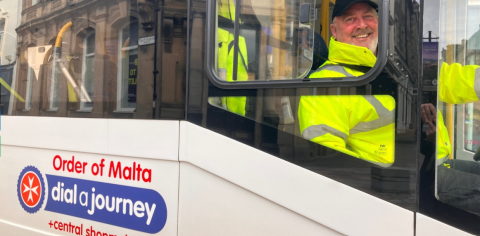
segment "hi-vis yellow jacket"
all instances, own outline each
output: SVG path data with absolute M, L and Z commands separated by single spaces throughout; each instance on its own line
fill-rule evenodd
M 437 112 L 437 164 L 439 164 L 443 163 L 450 157 L 452 149 L 450 141 L 448 132 L 444 124 L 444 121 L 443 116 L 441 112 Z
M 457 62 L 450 65 L 446 63 L 443 63 L 440 70 L 438 93 L 440 101 L 452 104 L 463 104 L 478 101 L 480 96 L 480 71 L 477 72 L 479 65 L 467 65 L 463 66 Z M 437 122 L 437 163 L 440 164 L 444 162 L 451 154 L 452 150 L 451 144 L 449 138 L 448 131 L 445 126 L 441 112 L 437 112 L 438 119 Z
M 233 27 L 227 29 L 217 28 L 218 48 L 218 69 L 220 77 L 224 77 L 225 80 L 229 82 L 233 82 L 232 76 L 233 72 L 234 55 L 233 48 L 234 42 Z M 237 81 L 247 81 L 248 77 L 247 70 L 248 62 L 246 42 L 244 37 L 239 36 L 239 50 L 237 70 Z M 222 104 L 230 111 L 240 115 L 245 116 L 246 97 L 242 96 L 243 97 L 222 97 Z M 232 0 L 222 0 L 218 2 L 218 15 L 231 21 L 233 26 L 235 11 L 235 6 Z
M 365 73 L 351 68 L 342 66 L 339 64 L 353 65 L 351 66 L 373 67 L 376 62 L 376 57 L 369 49 L 340 42 L 337 41 L 332 37 L 329 42 L 329 51 L 328 60 L 313 73 L 308 77 L 313 78 L 343 77 L 356 77 L 360 76 Z
M 395 116 L 395 101 L 391 96 L 385 95 L 373 96 L 347 95 L 343 96 L 339 95 L 330 96 L 302 96 L 300 102 L 298 114 L 302 136 L 306 139 L 322 145 L 381 166 L 387 167 L 393 164 L 394 160 Z
M 387 167 L 393 164 L 395 149 L 395 101 L 391 96 L 385 95 L 371 96 L 351 95 L 335 96 L 301 96 L 298 113 L 302 137 L 311 141 L 381 166 Z M 310 76 L 310 78 L 335 77 L 359 76 L 365 73 L 339 64 L 371 67 L 375 64 L 376 58 L 371 51 L 365 48 L 338 42 L 332 38 L 329 48 L 329 60 Z
M 462 104 L 474 102 L 479 100 L 480 92 L 480 71 L 476 72 L 479 67 L 478 65 L 469 65 L 463 66 L 458 63 L 454 63 L 450 65 L 443 63 L 440 70 L 439 83 L 439 89 L 438 94 L 441 101 L 452 104 Z

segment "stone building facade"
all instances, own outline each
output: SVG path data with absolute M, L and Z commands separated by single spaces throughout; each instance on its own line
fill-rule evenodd
M 32 0 L 22 0 L 21 25 L 17 28 L 18 40 L 17 50 L 19 57 L 17 70 L 16 91 L 22 99 L 15 97 L 13 114 L 20 115 L 73 117 L 124 118 L 180 118 L 184 115 L 186 43 L 186 32 L 187 14 L 185 1 L 123 0 L 39 0 L 32 5 Z M 156 38 L 155 42 L 138 45 L 139 38 L 144 41 L 149 37 Z M 173 83 L 175 90 L 161 88 L 171 88 Z

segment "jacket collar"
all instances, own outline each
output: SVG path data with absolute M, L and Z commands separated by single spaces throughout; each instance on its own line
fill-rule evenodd
M 376 57 L 368 48 L 353 45 L 344 43 L 336 41 L 332 36 L 329 43 L 329 53 L 328 57 L 330 61 L 338 63 L 362 66 L 373 67 L 376 61 Z

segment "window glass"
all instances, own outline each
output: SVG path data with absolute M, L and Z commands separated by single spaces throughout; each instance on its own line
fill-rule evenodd
M 32 92 L 33 86 L 34 72 L 32 68 L 28 68 L 27 76 L 26 89 L 26 95 L 25 110 L 27 110 L 27 111 L 31 109 L 32 101 Z
M 279 0 L 271 2 L 242 0 L 237 2 L 233 0 L 216 0 L 216 11 L 214 36 L 211 43 L 212 47 L 209 53 L 214 56 L 213 64 L 214 76 L 221 81 L 234 82 L 284 80 L 301 79 L 320 79 L 350 77 L 358 77 L 363 75 L 375 65 L 377 57 L 378 41 L 378 1 L 356 3 L 351 6 L 342 14 L 331 15 L 336 5 L 330 1 L 316 0 L 286 1 Z M 236 12 L 236 5 L 241 6 L 240 11 Z
M 441 201 L 464 210 L 480 215 L 480 184 L 480 154 L 479 150 L 480 130 L 479 124 L 480 120 L 480 103 L 477 98 L 480 92 L 476 75 L 480 60 L 475 57 L 479 49 L 480 35 L 478 24 L 480 9 L 480 0 L 463 0 L 459 1 L 441 0 L 440 8 L 439 63 L 440 67 L 438 89 L 438 97 L 436 125 L 436 197 Z
M 278 1 L 275 5 L 242 1 L 242 9 L 239 27 L 240 34 L 238 49 L 237 81 L 259 80 L 259 76 L 267 80 L 295 79 L 304 76 L 323 78 L 362 75 L 375 65 L 378 34 L 378 15 L 375 9 L 377 5 L 372 2 L 368 3 L 362 2 L 351 5 L 344 13 L 333 17 L 322 17 L 321 21 L 300 23 L 294 20 L 301 16 L 295 13 L 299 6 L 309 6 L 308 2 L 292 3 L 288 1 Z M 294 126 L 290 133 L 338 151 L 384 167 L 390 167 L 394 162 L 395 120 L 395 100 L 390 96 L 373 96 L 363 88 L 315 88 L 297 91 L 295 96 L 251 97 L 247 96 L 209 97 L 210 104 L 231 112 L 260 122 L 277 126 L 275 121 Z M 218 45 L 217 64 L 220 77 L 227 81 L 234 82 L 235 70 L 228 49 L 222 47 L 227 44 L 236 46 L 228 40 L 235 41 L 232 33 L 235 29 L 231 16 L 235 15 L 235 1 L 217 1 L 218 23 L 217 35 Z M 405 97 L 398 99 L 402 109 L 398 109 L 398 117 L 401 125 L 396 128 L 405 132 L 411 124 L 411 94 L 400 88 Z M 278 117 L 273 120 L 263 120 L 256 110 L 261 100 L 270 105 L 268 109 L 273 117 Z M 328 30 L 332 36 L 329 50 L 321 34 L 322 30 Z M 336 6 L 327 1 L 322 1 L 320 7 L 328 8 L 325 14 L 330 15 Z M 371 138 L 382 137 L 379 141 L 368 144 L 360 136 L 368 133 Z M 356 35 L 353 40 L 349 35 L 353 33 Z M 324 55 L 316 50 L 322 48 Z M 358 31 L 357 23 L 363 26 Z M 312 66 L 320 67 L 312 71 Z M 333 96 L 317 96 L 321 94 Z M 328 56 L 332 61 L 325 60 Z
M 89 55 L 90 55 L 95 53 L 95 33 L 90 33 L 86 38 L 85 42 L 86 48 L 85 53 Z
M 5 26 L 5 20 L 0 20 L 0 53 L 2 50 L 3 45 L 3 41 Z
M 1 53 L 2 78 L 5 82 L 0 85 L 2 92 L 0 103 L 2 114 L 59 117 L 98 118 L 174 119 L 183 119 L 185 115 L 185 95 L 187 50 L 187 0 L 168 2 L 127 0 L 123 1 L 103 1 L 99 0 L 83 1 L 80 5 L 69 1 L 45 1 L 27 0 L 25 1 L 0 1 L 1 14 L 0 25 L 5 24 L 3 36 L 0 43 L 3 47 Z M 162 6 L 162 11 L 154 11 Z
M 207 13 L 205 17 L 200 6 L 191 12 L 191 55 L 189 67 L 190 78 L 187 85 L 189 90 L 188 113 L 187 117 L 189 121 L 304 168 L 414 211 L 416 207 L 416 182 L 417 158 L 416 151 L 418 119 L 417 106 L 420 96 L 417 97 L 419 60 L 418 39 L 422 35 L 418 30 L 421 14 L 418 1 L 389 1 L 390 7 L 386 6 L 384 0 L 382 9 L 390 9 L 391 19 L 399 19 L 394 25 L 389 25 L 392 41 L 388 41 L 392 54 L 386 72 L 368 84 L 358 78 L 348 78 L 349 80 L 363 83 L 343 83 L 349 87 L 332 87 L 326 82 L 313 84 L 304 80 L 310 87 L 304 87 L 292 79 L 274 80 L 261 80 L 274 73 L 273 64 L 274 57 L 260 59 L 258 68 L 266 68 L 256 73 L 252 63 L 248 63 L 248 69 L 253 71 L 254 77 L 247 73 L 249 81 L 228 82 L 218 85 L 209 72 L 208 52 L 216 45 L 209 46 L 209 34 L 217 32 L 203 31 L 216 22 L 219 14 L 215 11 L 213 20 L 208 19 L 212 12 L 210 6 L 214 9 L 218 7 L 218 1 L 207 1 Z M 317 13 L 314 30 L 326 42 L 324 46 L 328 45 L 331 34 L 330 26 L 334 7 L 333 1 L 316 1 L 315 6 Z M 376 123 L 385 122 L 379 130 L 372 130 L 368 138 L 375 139 L 381 137 L 381 142 L 364 143 L 357 145 L 355 141 L 362 143 L 361 139 L 354 140 L 357 136 L 356 129 L 370 121 L 371 128 Z M 246 43 L 248 61 L 257 60 L 250 55 L 264 52 L 266 56 L 275 47 L 266 47 L 268 42 L 263 42 L 264 47 L 248 43 L 248 39 L 254 32 L 243 30 Z M 259 22 L 271 21 L 270 10 L 255 14 Z M 255 37 L 266 33 L 268 41 L 272 33 L 268 27 L 263 27 Z M 267 83 L 282 84 L 283 88 L 261 87 Z M 248 19 L 243 14 L 239 21 L 246 23 Z M 370 116 L 362 116 L 363 112 L 370 109 Z M 352 108 L 362 112 L 347 113 Z M 290 38 L 289 31 L 285 30 L 285 38 Z M 241 1 L 241 4 L 262 4 Z M 318 48 L 314 38 L 314 51 Z M 244 24 L 238 29 L 248 29 Z M 258 17 L 260 13 L 265 14 L 264 18 Z M 206 97 L 209 105 L 204 107 Z M 292 87 L 285 88 L 288 82 Z M 208 59 L 203 62 L 206 53 Z M 273 1 L 268 7 L 273 8 Z M 200 72 L 207 71 L 207 76 Z M 325 57 L 329 58 L 327 49 Z M 366 106 L 360 108 L 360 103 Z M 248 12 L 246 8 L 241 12 Z M 384 11 L 382 16 L 388 13 Z
M 91 110 L 93 107 L 93 103 L 94 79 L 95 44 L 95 33 L 89 33 L 85 39 L 84 46 L 85 44 L 85 49 L 83 53 L 83 68 L 82 74 L 83 72 L 82 79 L 83 77 L 82 84 L 83 88 L 82 89 L 82 100 L 80 104 L 80 110 Z
M 480 122 L 480 104 L 475 103 L 465 104 L 464 125 L 464 149 L 469 152 L 474 153 L 479 149 L 480 145 L 480 126 L 479 128 Z
M 133 111 L 136 106 L 136 88 L 137 76 L 138 50 L 137 52 L 138 47 L 137 43 L 138 39 L 138 21 L 135 20 L 127 24 L 120 30 L 120 42 L 119 49 L 120 47 L 119 56 L 119 73 L 118 84 L 120 85 L 117 92 L 118 96 L 117 101 L 117 111 Z
M 277 1 L 273 4 L 262 1 L 240 1 L 240 12 L 236 12 L 236 2 L 232 0 L 218 0 L 216 7 L 217 16 L 215 46 L 215 71 L 218 77 L 224 81 L 233 82 L 264 80 L 280 80 L 304 78 L 310 70 L 313 58 L 313 47 L 315 2 L 310 0 L 298 2 L 284 1 Z M 306 21 L 299 23 L 299 14 L 295 5 L 299 3 L 306 14 Z M 235 14 L 238 14 L 238 39 L 235 38 Z
M 60 100 L 60 88 L 59 77 L 61 74 L 60 68 L 53 62 L 52 61 L 53 67 L 51 71 L 50 83 L 49 104 L 49 110 L 52 111 L 56 111 L 58 108 Z
M 255 102 L 262 97 L 239 96 L 223 97 L 209 97 L 209 102 L 214 106 L 277 128 L 283 127 L 284 131 L 334 150 L 382 167 L 390 167 L 395 162 L 395 100 L 390 95 L 315 95 L 316 91 L 299 90 L 296 96 L 263 96 L 264 101 L 263 110 L 269 110 L 269 120 L 261 117 L 258 103 Z M 348 94 L 353 91 L 344 91 L 342 92 Z

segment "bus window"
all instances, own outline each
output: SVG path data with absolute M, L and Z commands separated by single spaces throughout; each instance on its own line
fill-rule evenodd
M 26 4 L 16 1 L 20 12 L 17 18 L 16 10 L 10 12 L 16 20 L 8 21 L 0 17 L 0 41 L 3 46 L 1 83 L 2 97 L 0 103 L 2 115 L 96 118 L 159 119 L 184 119 L 185 110 L 187 51 L 187 1 L 163 3 L 162 13 L 156 10 L 162 2 L 129 0 L 118 2 L 106 2 L 102 6 L 97 5 L 99 1 L 95 0 L 85 4 L 67 4 L 61 1 L 39 1 L 35 4 Z
M 216 73 L 221 79 L 229 82 L 263 80 L 278 80 L 304 77 L 312 65 L 313 37 L 313 20 L 314 9 L 309 6 L 314 6 L 315 1 L 300 1 L 300 5 L 308 16 L 303 24 L 298 21 L 299 14 L 295 12 L 295 1 L 276 1 L 273 6 L 267 1 L 249 1 L 217 0 L 217 24 L 215 49 L 216 55 Z M 241 3 L 240 11 L 236 12 L 236 6 Z M 235 34 L 238 29 L 238 39 Z M 235 22 L 238 16 L 238 23 Z
M 210 11 L 211 28 L 207 38 L 207 62 L 211 81 L 219 87 L 224 88 L 301 87 L 312 86 L 308 83 L 324 83 L 337 84 L 347 82 L 358 82 L 373 73 L 372 67 L 381 68 L 377 62 L 382 61 L 386 55 L 386 42 L 381 48 L 379 42 L 387 34 L 379 29 L 386 24 L 381 22 L 383 18 L 381 8 L 386 3 L 374 1 L 352 3 L 345 1 L 335 5 L 335 1 L 325 0 L 303 0 L 299 2 L 277 0 L 273 2 L 242 0 L 217 0 L 209 4 L 215 11 Z
M 317 93 L 317 88 L 302 90 L 298 88 L 294 95 L 274 96 L 230 96 L 226 97 L 214 96 L 209 97 L 209 103 L 214 106 L 277 128 L 280 124 L 291 126 L 286 132 L 337 151 L 385 167 L 392 165 L 394 161 L 395 119 L 395 100 L 389 95 L 374 96 L 352 88 L 332 88 L 336 93 Z M 348 76 L 352 77 L 361 76 L 374 66 L 376 59 L 378 32 L 378 16 L 376 10 L 379 5 L 375 2 L 360 2 L 351 4 L 347 1 L 340 1 L 337 6 L 328 1 L 320 7 L 329 7 L 330 17 L 325 21 L 318 21 L 310 27 L 294 27 L 284 36 L 292 41 L 298 40 L 300 46 L 294 50 L 308 47 L 312 53 L 311 60 L 307 60 L 300 53 L 296 63 L 283 66 L 290 62 L 284 59 L 293 54 L 268 44 L 274 42 L 275 29 L 274 18 L 259 15 L 261 9 L 275 11 L 267 6 L 249 5 L 255 14 L 246 15 L 242 14 L 240 29 L 244 29 L 249 21 L 261 23 L 260 31 L 248 30 L 239 39 L 240 45 L 244 42 L 246 47 L 240 46 L 237 76 L 237 81 L 254 81 L 259 79 L 274 80 L 296 79 L 291 74 L 299 76 L 304 73 L 307 78 L 321 78 Z M 233 39 L 231 32 L 234 28 L 230 20 L 230 32 L 223 21 L 235 10 L 232 3 L 217 2 L 219 10 L 218 23 L 225 26 L 218 29 L 218 37 L 217 72 L 226 82 L 235 82 L 230 64 L 232 60 L 222 48 L 228 38 Z M 260 38 L 265 37 L 267 41 L 260 39 L 260 44 L 248 43 L 256 32 L 260 32 Z M 361 21 L 362 32 L 351 32 L 347 27 L 354 27 L 356 21 Z M 262 63 L 249 63 L 250 67 L 240 65 L 252 58 Z M 279 119 L 261 119 L 262 115 L 267 113 Z M 321 33 L 327 31 L 332 38 L 325 40 Z M 262 66 L 268 68 L 268 73 L 253 73 L 262 71 Z M 352 33 L 359 34 L 349 39 L 345 36 Z M 266 61 L 261 53 L 266 53 Z M 310 39 L 313 30 L 314 39 Z M 347 89 L 348 92 L 336 92 Z M 323 25 L 331 26 L 324 29 Z M 330 47 L 325 46 L 328 41 Z
M 455 1 L 443 0 L 440 5 L 440 11 L 439 60 L 440 70 L 439 75 L 436 123 L 429 123 L 436 126 L 436 132 L 430 134 L 436 135 L 436 197 L 440 201 L 472 213 L 480 215 L 480 208 L 478 203 L 480 199 L 480 152 L 479 148 L 480 132 L 480 103 L 478 99 L 479 92 L 477 75 L 480 61 L 477 57 L 477 53 L 480 48 L 480 33 L 477 22 L 480 11 L 480 1 Z M 464 83 L 469 80 L 473 83 Z
M 313 95 L 308 91 L 297 90 L 295 96 L 278 96 L 272 97 L 264 96 L 263 118 L 260 110 L 255 106 L 256 100 L 261 99 L 259 96 L 255 97 L 246 96 L 236 97 L 209 97 L 210 104 L 248 118 L 282 130 L 286 132 L 314 143 L 319 144 L 332 150 L 349 155 L 382 167 L 389 167 L 394 163 L 395 155 L 395 100 L 388 95 Z M 270 117 L 278 117 L 278 119 L 265 119 L 265 113 L 270 113 Z

